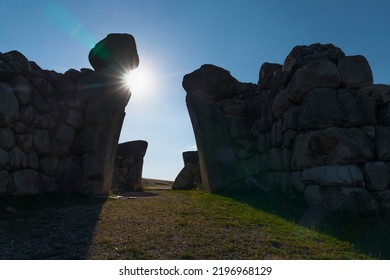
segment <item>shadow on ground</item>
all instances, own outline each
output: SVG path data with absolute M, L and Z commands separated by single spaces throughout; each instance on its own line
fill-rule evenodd
M 14 197 L 0 198 L 0 259 L 85 259 L 94 234 L 95 226 L 98 220 L 101 209 L 108 197 L 95 197 L 42 195 L 44 196 Z
M 234 199 L 259 210 L 274 214 L 303 226 L 331 235 L 341 240 L 350 242 L 361 252 L 369 255 L 375 258 L 386 259 L 390 259 L 390 215 L 386 214 L 374 215 L 362 217 L 340 215 L 340 214 L 330 216 L 324 213 L 324 211 L 318 208 L 310 208 L 304 201 L 298 200 L 294 201 L 286 199 L 282 199 L 260 190 L 253 190 L 251 191 L 243 191 L 220 193 L 220 194 Z

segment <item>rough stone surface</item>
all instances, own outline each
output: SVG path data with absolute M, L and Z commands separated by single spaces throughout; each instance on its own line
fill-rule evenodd
M 6 127 L 8 126 L 19 117 L 19 104 L 17 99 L 14 94 L 13 90 L 9 84 L 2 82 L 0 82 L 0 127 Z
M 176 178 L 172 186 L 172 189 L 177 190 L 184 190 L 193 189 L 197 187 L 195 183 L 197 174 L 199 174 L 199 165 L 196 163 L 194 163 L 188 162 L 180 172 Z
M 119 144 L 118 147 L 115 162 L 115 167 L 113 177 L 112 189 L 114 192 L 121 193 L 142 189 L 142 173 L 144 158 L 148 145 L 147 141 L 140 140 L 132 141 Z
M 364 164 L 363 167 L 364 174 L 367 184 L 367 189 L 372 190 L 378 191 L 382 191 L 388 189 L 390 181 L 389 172 L 385 163 L 381 161 L 376 161 L 378 162 L 369 162 Z
M 347 164 L 362 163 L 373 160 L 375 157 L 375 145 L 363 131 L 357 128 L 339 128 L 333 127 L 320 130 L 304 132 L 298 135 L 295 140 L 292 159 L 292 167 L 296 170 L 302 170 L 307 168 L 325 165 L 332 165 Z
M 351 56 L 343 57 L 338 60 L 338 68 L 340 72 L 342 82 L 342 86 L 346 88 L 359 88 L 371 85 L 373 82 L 373 78 L 371 70 L 367 60 L 364 56 L 359 55 L 355 56 Z
M 302 175 L 302 179 L 305 184 L 311 185 L 315 185 L 335 187 L 364 187 L 364 180 L 362 170 L 356 165 L 335 165 L 331 166 L 323 166 L 311 168 L 303 170 Z
M 92 66 L 96 71 L 110 70 L 118 71 L 118 73 L 122 69 L 126 69 L 131 70 L 138 67 L 139 61 L 136 45 L 134 37 L 128 34 L 110 34 L 105 38 L 97 43 L 94 48 L 90 51 L 89 56 L 89 60 Z
M 357 214 L 357 215 L 365 213 L 376 212 L 379 208 L 378 204 L 376 201 L 369 193 L 366 189 L 362 188 L 335 187 L 331 188 L 314 185 L 306 186 L 304 196 L 310 206 L 318 206 L 322 207 L 331 211 L 335 211 L 348 212 L 352 214 Z
M 390 145 L 389 141 L 390 137 L 390 127 L 381 126 L 377 126 L 376 129 L 376 136 L 375 141 L 377 152 L 377 157 L 379 160 L 388 161 L 390 160 Z

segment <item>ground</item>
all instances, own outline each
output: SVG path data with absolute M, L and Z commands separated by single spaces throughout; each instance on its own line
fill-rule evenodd
M 390 256 L 388 242 L 383 242 L 390 231 L 387 226 L 380 228 L 365 222 L 358 230 L 347 224 L 336 224 L 337 230 L 329 228 L 320 231 L 301 219 L 306 215 L 304 207 L 297 207 L 292 211 L 286 209 L 280 201 L 274 201 L 257 193 L 211 194 L 199 190 L 185 191 L 173 191 L 169 189 L 172 182 L 148 179 L 143 181 L 144 191 L 127 194 L 123 196 L 97 197 L 68 197 L 52 196 L 5 198 L 0 199 L 0 259 L 365 259 L 386 258 Z

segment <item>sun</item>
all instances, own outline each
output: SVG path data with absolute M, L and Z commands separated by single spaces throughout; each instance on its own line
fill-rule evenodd
M 123 79 L 124 85 L 134 93 L 140 93 L 140 94 L 148 92 L 152 90 L 154 86 L 155 82 L 153 71 L 150 69 L 146 67 L 139 67 L 135 69 L 130 71 L 129 71 L 124 74 Z

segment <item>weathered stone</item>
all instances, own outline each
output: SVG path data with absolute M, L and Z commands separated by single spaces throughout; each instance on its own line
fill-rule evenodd
M 388 161 L 390 160 L 390 127 L 380 126 L 378 125 L 376 128 L 376 137 L 375 141 L 377 154 L 377 157 L 379 160 Z
M 359 91 L 372 97 L 376 102 L 379 106 L 385 105 L 386 104 L 390 102 L 390 85 L 378 84 L 374 84 L 369 86 L 360 88 Z
M 0 56 L 0 59 L 10 65 L 13 71 L 18 74 L 27 75 L 31 72 L 31 68 L 28 60 L 24 55 L 17 51 L 11 51 L 6 53 L 5 53 Z
M 184 168 L 183 168 L 175 179 L 175 180 L 172 186 L 172 189 L 181 190 L 193 189 L 196 188 L 194 181 L 195 176 L 199 173 L 199 168 L 198 164 L 191 163 L 187 163 Z
M 39 160 L 39 171 L 45 174 L 50 176 L 54 176 L 56 173 L 57 168 L 59 164 L 59 159 L 56 157 L 44 157 Z
M 369 140 L 375 141 L 376 133 L 376 131 L 375 126 L 364 126 L 366 127 L 361 127 L 361 130 L 371 139 Z
M 10 188 L 10 189 L 12 193 L 11 194 L 16 196 L 25 195 L 32 195 L 41 193 L 42 191 L 41 185 L 38 179 L 39 177 L 39 173 L 34 170 L 28 169 L 23 169 L 25 170 L 16 171 L 12 173 L 13 177 L 13 183 Z
M 345 56 L 342 50 L 338 48 L 331 44 L 321 44 L 317 43 L 307 46 L 298 46 L 294 47 L 285 60 L 283 67 L 283 71 L 288 72 L 292 72 L 292 75 L 295 70 L 301 67 L 310 61 L 322 59 L 325 59 L 335 63 L 341 58 Z
M 25 125 L 21 122 L 17 122 L 13 125 L 12 129 L 15 134 L 26 134 L 31 132 L 32 130 L 31 128 Z
M 33 107 L 37 110 L 38 114 L 43 115 L 41 114 L 50 113 L 52 109 L 48 103 L 44 98 L 37 94 L 33 94 L 32 97 L 32 103 Z
M 251 101 L 247 103 L 247 109 L 248 117 L 253 120 L 256 119 L 258 119 L 261 115 L 264 97 L 263 94 L 259 94 L 261 95 L 256 95 Z
M 9 153 L 4 150 L 1 147 L 0 150 L 0 168 L 2 169 L 7 168 L 10 162 L 10 160 Z
M 248 116 L 247 115 L 247 111 L 246 102 L 241 100 L 227 99 L 228 100 L 223 100 L 221 101 L 222 111 L 226 114 L 234 115 L 244 117 Z
M 142 190 L 142 173 L 144 158 L 147 149 L 148 143 L 142 140 L 138 140 L 136 141 L 132 141 L 119 144 L 118 147 L 115 161 L 115 165 L 113 179 L 112 190 L 119 193 L 137 190 Z M 126 171 L 123 174 L 122 171 Z
M 20 116 L 19 118 L 22 123 L 28 126 L 29 126 L 38 118 L 38 114 L 34 107 L 32 106 L 29 106 L 25 107 L 21 107 L 20 112 Z
M 77 130 L 81 128 L 83 121 L 83 114 L 80 112 L 75 110 L 69 109 L 70 110 L 65 110 L 61 112 L 61 117 L 64 122 L 70 126 Z
M 52 130 L 56 125 L 57 124 L 56 121 L 52 115 L 48 113 L 44 113 L 46 114 L 40 115 L 36 118 L 32 124 L 33 127 L 40 129 L 45 129 Z
M 11 176 L 9 172 L 10 171 L 5 170 L 1 170 L 0 173 L 0 196 L 6 193 L 9 185 L 11 182 Z
M 14 170 L 21 169 L 27 166 L 26 157 L 26 155 L 19 147 L 15 146 L 15 147 L 11 149 L 9 153 L 10 159 L 10 166 L 11 170 Z
M 288 99 L 294 103 L 300 104 L 303 100 L 307 92 L 315 88 L 327 87 L 328 88 L 335 88 L 340 87 L 341 81 L 338 69 L 336 65 L 328 60 L 324 59 L 322 60 L 310 61 L 302 67 L 297 70 L 291 80 L 287 88 L 289 95 Z
M 51 154 L 54 156 L 59 156 L 59 157 L 67 155 L 69 153 L 72 146 L 74 142 L 76 134 L 74 129 L 64 123 L 60 123 L 57 128 L 53 138 L 52 137 L 51 146 Z
M 257 152 L 255 146 L 254 147 L 254 142 L 253 140 L 245 139 L 239 139 L 233 141 L 235 151 L 239 159 L 248 159 L 253 157 L 256 153 Z
M 198 150 L 202 182 L 203 187 L 211 191 L 218 191 L 222 190 L 227 186 L 241 178 L 245 178 L 245 175 L 241 169 L 236 154 L 235 154 L 228 126 L 225 122 L 225 116 L 212 100 L 207 92 L 198 89 L 187 94 L 186 99 L 187 105 L 194 130 Z
M 259 73 L 259 78 L 258 83 L 259 87 L 261 90 L 265 89 L 269 89 L 269 88 L 274 77 L 275 72 L 282 69 L 283 66 L 279 64 L 273 63 L 267 63 L 267 62 L 262 64 Z
M 323 186 L 338 187 L 364 187 L 364 181 L 363 174 L 360 168 L 356 165 L 333 165 L 331 166 L 325 166 L 315 167 L 303 170 L 302 175 L 302 179 L 305 184 L 311 184 Z
M 258 150 L 260 153 L 261 154 L 266 154 L 270 148 L 271 146 L 271 134 L 269 133 L 267 134 L 259 134 L 257 140 Z
M 47 82 L 44 78 L 38 77 L 36 77 L 31 80 L 33 86 L 37 89 L 39 94 L 43 97 L 47 97 L 52 95 L 52 90 L 53 92 L 52 85 Z
M 113 70 L 116 72 L 122 72 L 124 69 L 131 70 L 138 67 L 139 63 L 139 58 L 137 52 L 136 44 L 135 40 L 133 36 L 129 34 L 108 34 L 107 37 L 97 43 L 94 48 L 90 51 L 89 56 L 89 61 L 93 67 L 96 71 Z
M 283 148 L 276 148 L 274 147 L 269 150 L 268 157 L 268 165 L 267 163 L 268 170 L 273 171 L 289 171 L 290 169 L 291 151 Z
M 200 68 L 189 74 L 185 75 L 182 84 L 188 95 L 194 92 L 205 91 L 212 100 L 217 101 L 230 98 L 236 96 L 239 82 L 235 78 L 230 75 L 230 72 L 222 68 L 209 64 L 205 64 Z
M 375 212 L 379 209 L 378 204 L 374 198 L 369 194 L 367 190 L 363 188 L 333 187 L 323 187 L 315 185 L 306 186 L 304 196 L 306 200 L 310 206 L 319 206 L 332 211 L 338 211 L 347 212 L 353 214 L 358 214 Z
M 257 154 L 252 157 L 247 159 L 241 160 L 240 163 L 242 169 L 246 176 L 249 177 L 257 175 L 260 173 L 259 158 L 258 154 Z
M 1 82 L 0 83 L 0 127 L 7 127 L 19 117 L 19 104 L 12 89 L 8 84 Z
M 363 131 L 357 128 L 339 128 L 333 127 L 320 130 L 304 132 L 298 135 L 295 139 L 292 161 L 292 166 L 294 170 L 302 170 L 307 168 L 325 165 L 335 165 L 361 163 L 371 161 L 375 156 L 375 145 Z
M 16 144 L 26 153 L 27 153 L 32 150 L 33 144 L 33 135 L 31 134 L 16 134 Z
M 184 165 L 184 166 L 188 163 L 197 163 L 199 162 L 199 158 L 198 153 L 197 151 L 185 151 L 187 152 L 183 152 L 182 154 Z
M 10 128 L 0 128 L 0 147 L 8 151 L 10 149 L 14 146 L 16 142 L 14 133 L 13 132 Z
M 230 137 L 233 139 L 252 139 L 253 137 L 249 120 L 247 118 L 243 118 L 235 116 L 229 116 L 228 120 L 229 124 Z
M 305 186 L 302 179 L 302 172 L 298 172 L 300 171 L 296 172 L 291 172 L 290 175 L 290 183 L 292 188 L 299 193 L 303 193 L 305 189 Z
M 0 58 L 0 81 L 9 81 L 12 77 L 14 73 L 12 67 L 5 62 L 1 60 L 1 55 Z
M 27 105 L 31 103 L 31 93 L 32 89 L 31 85 L 28 81 L 28 80 L 23 77 L 19 75 L 18 75 L 13 78 L 13 79 L 11 83 L 14 93 L 20 105 L 20 106 Z
M 101 194 L 95 190 L 101 190 L 102 186 L 101 180 L 99 186 L 94 185 L 95 189 L 91 189 L 92 186 L 87 184 L 84 180 L 84 172 L 82 164 L 83 159 L 79 157 L 75 156 L 70 156 L 65 158 L 59 163 L 56 174 L 56 180 L 58 187 L 61 192 L 68 193 L 94 194 Z
M 298 134 L 298 131 L 289 129 L 284 133 L 282 139 L 283 137 L 283 147 L 291 150 L 293 149 L 293 145 L 295 140 L 295 138 Z
M 68 108 L 71 109 L 81 112 L 84 112 L 86 104 L 81 100 L 77 99 L 69 99 L 71 100 L 66 100 L 65 103 Z
M 380 107 L 378 111 L 378 124 L 385 126 L 390 126 L 390 103 L 389 103 L 384 106 Z
M 342 127 L 360 127 L 376 124 L 376 105 L 372 98 L 360 93 L 356 90 L 348 89 L 343 89 L 336 91 L 335 89 L 319 88 L 307 93 L 302 105 L 299 118 L 299 130 L 318 129 L 335 126 Z
M 299 126 L 299 117 L 301 109 L 301 106 L 292 106 L 284 113 L 283 118 L 283 124 L 282 131 L 287 131 L 288 129 L 297 130 L 298 130 Z
M 348 56 L 340 58 L 337 65 L 340 72 L 342 86 L 346 88 L 359 88 L 371 85 L 373 82 L 373 78 L 372 74 L 371 69 L 366 58 L 360 55 L 354 56 Z
M 50 146 L 51 148 L 50 141 L 50 136 L 48 131 L 44 129 L 40 129 L 42 130 L 36 130 L 34 134 L 34 143 L 35 149 L 39 156 L 40 155 L 47 155 L 50 151 Z
M 288 109 L 290 107 L 294 105 L 289 99 L 290 95 L 291 95 L 289 91 L 286 89 L 284 89 L 278 93 L 275 97 L 272 106 L 272 110 L 273 116 L 277 119 L 279 119 Z
M 380 191 L 388 189 L 389 184 L 390 180 L 389 172 L 384 162 L 380 161 L 375 161 L 377 162 L 369 162 L 364 164 L 363 167 L 364 176 L 367 184 L 367 188 L 370 190 Z
M 382 209 L 386 209 L 390 208 L 390 190 L 386 190 L 382 191 L 370 191 L 370 193 L 375 199 L 378 203 L 380 208 Z
M 37 170 L 38 168 L 39 160 L 37 155 L 34 151 L 30 151 L 27 155 L 27 168 L 34 169 L 32 170 Z
M 271 131 L 271 142 L 272 146 L 277 147 L 281 146 L 283 142 L 283 136 L 282 138 L 283 132 L 282 130 L 283 126 L 283 120 L 279 120 L 273 124 Z

